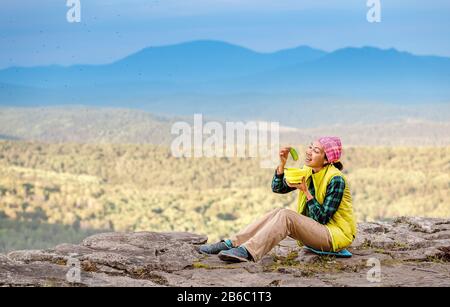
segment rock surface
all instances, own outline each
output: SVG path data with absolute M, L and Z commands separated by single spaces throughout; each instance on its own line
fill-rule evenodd
M 156 233 L 150 232 L 128 233 L 108 233 L 96 235 L 87 238 L 78 245 L 62 244 L 47 250 L 36 250 L 14 251 L 6 255 L 0 254 L 0 286 L 141 286 L 145 287 L 166 286 L 255 286 L 259 287 L 286 286 L 450 286 L 450 219 L 433 219 L 402 217 L 390 222 L 363 223 L 358 226 L 358 237 L 349 249 L 354 255 L 349 259 L 340 259 L 332 257 L 319 257 L 297 246 L 296 242 L 290 238 L 285 239 L 258 263 L 228 264 L 219 260 L 216 255 L 208 256 L 197 253 L 197 246 L 207 241 L 207 236 L 186 233 Z

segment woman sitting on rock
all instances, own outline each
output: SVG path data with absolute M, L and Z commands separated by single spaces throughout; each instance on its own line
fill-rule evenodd
M 339 160 L 343 149 L 339 137 L 323 137 L 310 144 L 306 152 L 305 164 L 304 168 L 308 170 L 308 174 L 300 184 L 289 184 L 284 178 L 284 168 L 290 151 L 289 147 L 282 148 L 279 154 L 281 163 L 276 170 L 272 182 L 272 192 L 284 194 L 299 189 L 297 212 L 289 209 L 278 208 L 268 213 L 232 237 L 217 243 L 200 246 L 199 251 L 205 254 L 217 254 L 221 260 L 235 262 L 253 260 L 258 261 L 288 235 L 302 244 L 317 250 L 336 252 L 349 246 L 354 240 L 356 233 L 356 224 L 352 207 L 352 200 L 350 190 L 345 178 L 341 171 L 343 167 Z

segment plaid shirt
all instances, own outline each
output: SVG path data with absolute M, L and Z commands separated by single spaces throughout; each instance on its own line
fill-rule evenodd
M 307 216 L 322 224 L 327 224 L 328 222 L 337 210 L 341 202 L 344 193 L 345 185 L 344 179 L 340 176 L 334 176 L 331 180 L 328 186 L 323 204 L 322 205 L 317 201 L 315 197 L 306 202 L 307 206 Z M 284 173 L 279 176 L 276 170 L 272 182 L 272 191 L 281 194 L 285 194 L 297 189 L 288 186 L 284 179 Z M 314 184 L 310 184 L 308 188 L 312 196 L 315 196 L 315 191 Z

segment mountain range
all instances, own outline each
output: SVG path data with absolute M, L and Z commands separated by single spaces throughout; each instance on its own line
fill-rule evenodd
M 149 47 L 110 64 L 90 65 L 23 67 L 11 67 L 0 71 L 0 106 L 40 106 L 78 104 L 93 106 L 121 107 L 142 109 L 157 114 L 185 115 L 200 112 L 223 117 L 245 114 L 249 117 L 265 118 L 277 111 L 288 116 L 297 106 L 310 107 L 316 105 L 328 105 L 338 103 L 383 103 L 407 105 L 450 102 L 450 58 L 433 56 L 419 56 L 393 49 L 382 49 L 371 47 L 354 48 L 350 47 L 328 52 L 305 46 L 269 53 L 262 53 L 220 41 L 203 40 L 158 47 Z

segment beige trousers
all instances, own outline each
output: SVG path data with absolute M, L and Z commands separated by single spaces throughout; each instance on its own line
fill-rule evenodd
M 328 251 L 332 251 L 332 241 L 327 227 L 306 216 L 300 214 L 290 209 L 286 209 L 278 208 L 268 213 L 248 226 L 238 233 L 230 238 L 235 247 L 242 245 L 246 248 L 253 258 L 255 262 L 259 260 L 281 241 L 288 236 L 296 240 L 300 241 L 305 245 L 319 250 Z

